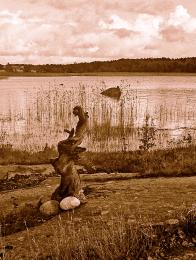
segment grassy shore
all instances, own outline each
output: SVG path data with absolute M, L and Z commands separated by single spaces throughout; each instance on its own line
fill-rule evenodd
M 196 146 L 190 146 L 188 147 L 184 147 L 176 148 L 165 150 L 156 150 L 147 152 L 143 151 L 137 151 L 110 153 L 90 153 L 86 155 L 87 161 L 84 160 L 84 165 L 86 161 L 86 167 L 88 170 L 88 166 L 94 165 L 98 171 L 111 172 L 138 172 L 147 177 L 154 176 L 154 177 L 159 176 L 191 176 L 196 174 Z
M 76 73 L 48 73 L 36 72 L 38 73 L 32 72 L 0 72 L 0 78 L 2 77 L 6 78 L 4 77 L 53 77 L 72 76 L 196 76 L 196 73 L 172 73 L 174 72 L 169 73 L 151 72 L 96 72 Z
M 192 145 L 186 147 L 181 147 L 164 150 L 141 151 L 143 150 L 123 152 L 106 152 L 108 153 L 88 152 L 82 154 L 78 163 L 84 166 L 89 173 L 100 172 L 120 172 L 124 173 L 129 172 L 138 172 L 145 176 L 193 176 L 196 172 L 196 146 Z M 19 164 L 27 165 L 40 164 L 49 164 L 51 158 L 55 158 L 58 154 L 54 147 L 48 148 L 42 151 L 34 152 L 24 151 L 13 149 L 12 146 L 5 146 L 0 148 L 0 165 Z

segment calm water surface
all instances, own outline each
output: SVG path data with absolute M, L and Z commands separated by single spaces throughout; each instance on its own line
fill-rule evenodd
M 110 150 L 137 149 L 140 143 L 138 134 L 138 130 L 143 126 L 146 115 L 150 116 L 150 122 L 156 129 L 156 147 L 166 147 L 177 144 L 185 138 L 189 133 L 194 140 L 196 136 L 196 77 L 192 76 L 139 76 L 127 77 L 123 76 L 113 77 L 85 77 L 76 76 L 72 77 L 12 77 L 0 80 L 0 143 L 10 143 L 17 147 L 32 149 L 38 149 L 43 148 L 46 144 L 50 145 L 55 144 L 64 137 L 63 128 L 70 128 L 75 125 L 77 121 L 72 114 L 72 108 L 76 105 L 82 105 L 88 111 L 90 119 L 90 126 L 89 133 L 84 143 L 87 145 L 89 150 Z M 101 95 L 100 92 L 110 87 L 120 86 L 122 93 L 119 101 Z

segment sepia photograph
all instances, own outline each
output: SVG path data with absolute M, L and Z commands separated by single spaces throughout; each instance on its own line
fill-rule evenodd
M 192 0 L 0 0 L 0 260 L 192 260 L 196 259 L 196 1 Z

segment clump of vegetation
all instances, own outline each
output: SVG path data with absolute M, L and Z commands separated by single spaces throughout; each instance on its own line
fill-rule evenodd
M 188 134 L 183 136 L 183 141 L 189 145 L 192 144 L 193 140 L 193 139 L 190 133 L 186 133 Z
M 152 148 L 156 145 L 155 140 L 156 142 L 156 130 L 153 121 L 153 119 L 149 117 L 151 116 L 148 113 L 145 117 L 145 121 L 143 126 L 139 131 L 139 135 L 141 136 L 140 140 L 142 144 L 139 147 L 139 149 L 146 151 L 147 151 L 151 148 Z
M 170 139 L 172 140 L 168 141 L 168 145 L 171 147 L 189 147 L 189 146 L 194 144 L 194 142 L 193 138 L 190 133 L 185 133 L 185 134 L 180 137 L 182 138 L 174 139 Z

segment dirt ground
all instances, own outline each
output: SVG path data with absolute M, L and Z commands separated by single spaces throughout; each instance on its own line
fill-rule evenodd
M 58 228 L 60 220 L 61 226 L 66 226 L 73 225 L 76 230 L 80 231 L 80 227 L 85 222 L 92 221 L 97 223 L 97 229 L 104 222 L 114 221 L 115 218 L 124 218 L 131 222 L 137 220 L 148 223 L 155 223 L 177 217 L 184 208 L 190 208 L 196 201 L 196 177 L 172 178 L 161 178 L 135 179 L 135 174 L 127 174 L 124 180 L 120 178 L 120 174 L 98 174 L 93 175 L 82 175 L 82 179 L 86 191 L 88 202 L 77 209 L 73 211 L 64 212 L 46 221 L 46 219 L 38 225 L 30 228 L 27 225 L 25 230 L 2 237 L 0 245 L 6 247 L 7 245 L 6 259 L 34 259 L 35 255 L 45 255 L 53 250 L 52 244 L 54 244 L 53 237 L 54 231 Z M 26 202 L 36 203 L 41 196 L 46 196 L 50 195 L 59 183 L 59 177 L 50 177 L 45 180 L 35 187 L 6 191 L 0 192 L 0 208 L 1 216 L 11 213 Z M 35 245 L 32 247 L 32 240 Z

